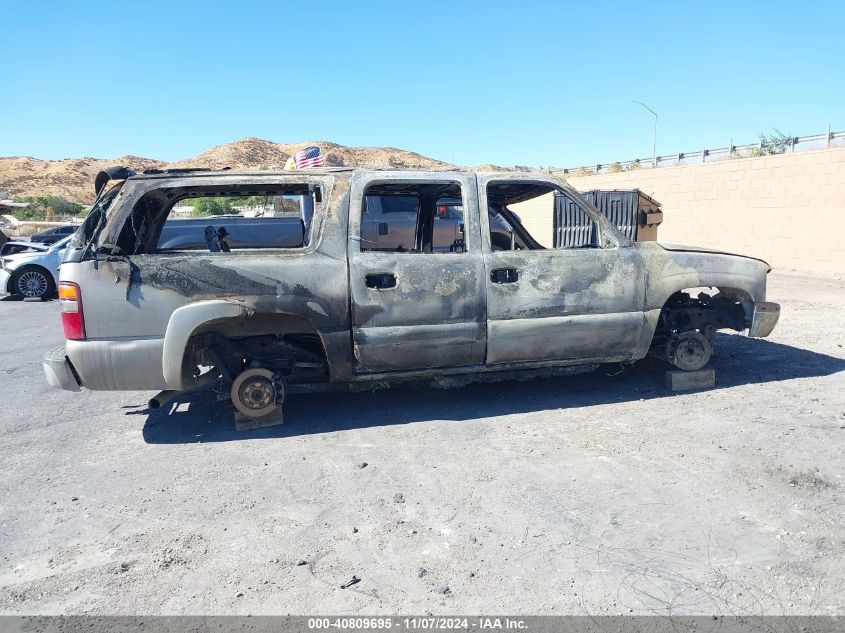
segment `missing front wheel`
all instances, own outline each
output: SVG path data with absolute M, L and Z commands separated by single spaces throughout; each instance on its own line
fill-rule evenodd
M 704 367 L 709 361 L 712 355 L 712 345 L 705 335 L 697 331 L 688 331 L 673 336 L 667 343 L 667 360 L 679 369 L 687 371 L 695 371 Z

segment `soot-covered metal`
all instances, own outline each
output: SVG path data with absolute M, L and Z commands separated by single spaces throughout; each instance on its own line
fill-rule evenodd
M 654 242 L 633 243 L 564 181 L 546 174 L 327 169 L 302 172 L 223 172 L 161 173 L 131 176 L 103 197 L 67 255 L 61 278 L 80 287 L 85 308 L 85 339 L 69 342 L 66 356 L 80 384 L 94 388 L 182 390 L 207 377 L 207 368 L 230 379 L 239 371 L 267 369 L 265 380 L 278 381 L 278 393 L 420 379 L 459 383 L 490 373 L 588 369 L 601 362 L 634 361 L 656 350 L 672 363 L 675 341 L 708 345 L 716 328 L 729 328 L 766 336 L 777 322 L 777 305 L 765 302 L 767 263 L 749 257 L 681 248 L 666 248 Z M 261 248 L 243 244 L 209 253 L 198 241 L 182 240 L 192 248 L 159 248 L 161 236 L 176 204 L 189 197 L 270 196 L 286 200 L 283 215 L 297 202 L 295 222 L 302 236 L 288 247 Z M 529 234 L 509 205 L 552 192 L 568 196 L 594 224 L 590 241 L 577 248 L 544 248 Z M 380 218 L 376 238 L 364 237 L 368 195 L 419 197 L 412 223 L 413 248 L 390 248 L 370 243 L 391 232 L 389 213 Z M 244 217 L 236 214 L 208 218 L 214 230 Z M 439 247 L 433 238 L 447 225 L 449 240 Z

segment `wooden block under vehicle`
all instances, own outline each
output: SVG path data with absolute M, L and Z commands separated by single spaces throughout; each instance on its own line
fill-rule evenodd
M 252 418 L 244 415 L 237 411 L 234 412 L 236 431 L 239 432 L 268 427 L 275 426 L 283 424 L 283 417 L 282 408 L 278 407 L 276 411 L 268 415 L 258 418 Z
M 714 388 L 715 386 L 715 369 L 710 368 L 693 371 L 667 371 L 665 375 L 666 388 L 672 391 L 700 390 Z

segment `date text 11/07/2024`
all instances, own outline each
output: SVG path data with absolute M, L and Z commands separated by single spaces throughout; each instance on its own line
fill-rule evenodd
M 518 618 L 484 617 L 406 617 L 399 618 L 384 617 L 352 617 L 348 618 L 308 618 L 308 630 L 353 630 L 357 629 L 370 630 L 388 630 L 392 629 L 413 630 L 466 630 L 470 629 L 489 630 L 525 630 L 526 624 L 524 620 Z

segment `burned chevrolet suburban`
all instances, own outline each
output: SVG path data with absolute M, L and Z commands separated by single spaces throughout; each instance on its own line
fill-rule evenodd
M 124 169 L 108 187 L 109 174 L 98 180 L 99 198 L 67 250 L 58 289 L 66 346 L 45 356 L 44 369 L 50 385 L 71 390 L 162 390 L 150 403 L 154 408 L 176 394 L 214 381 L 244 417 L 261 418 L 279 410 L 287 394 L 415 380 L 468 380 L 522 371 L 569 372 L 593 369 L 600 363 L 631 362 L 653 354 L 684 370 L 698 370 L 709 361 L 717 329 L 748 330 L 750 336 L 766 337 L 778 322 L 779 305 L 765 301 L 768 265 L 761 260 L 705 250 L 632 242 L 563 180 L 545 174 L 345 169 L 321 169 L 301 172 L 161 171 L 136 175 Z M 579 213 L 578 226 L 554 228 L 568 231 L 565 241 L 530 233 L 537 219 L 522 210 L 528 202 L 564 196 Z M 225 212 L 195 219 L 204 208 Z

